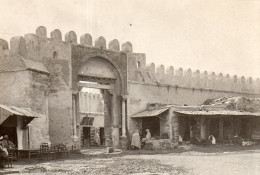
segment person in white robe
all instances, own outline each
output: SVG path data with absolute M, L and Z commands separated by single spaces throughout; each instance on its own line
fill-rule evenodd
M 96 132 L 94 137 L 95 143 L 96 141 L 97 146 L 100 146 L 100 137 L 98 132 Z
M 141 149 L 141 144 L 140 135 L 138 130 L 136 130 L 134 134 L 132 136 L 131 147 L 134 149 Z

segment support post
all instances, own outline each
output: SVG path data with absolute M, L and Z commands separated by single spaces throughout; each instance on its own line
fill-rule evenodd
M 79 94 L 78 91 L 76 94 L 75 92 L 72 96 L 72 114 L 73 112 L 72 116 L 73 132 L 73 141 L 77 141 L 78 139 L 77 135 L 76 122 L 77 111 L 76 108 L 77 110 L 76 100 L 79 98 L 77 98 Z
M 219 119 L 219 139 L 222 140 L 223 140 L 224 135 L 222 134 L 224 133 L 223 130 L 223 125 L 224 121 L 222 117 Z
M 251 138 L 252 134 L 252 124 L 253 126 L 252 122 L 252 118 L 249 118 L 246 126 L 246 137 L 247 139 L 251 139 L 252 137 Z
M 230 120 L 231 134 L 231 139 L 235 138 L 234 137 L 234 119 L 233 116 Z
M 123 97 L 122 100 L 122 137 L 126 137 L 126 97 Z
M 18 150 L 23 149 L 23 137 L 22 122 L 22 118 L 21 117 L 17 117 L 17 125 L 16 129 L 17 135 L 17 144 Z
M 127 102 L 127 98 L 126 96 L 122 96 L 122 132 L 121 141 L 121 145 L 123 149 L 127 149 L 128 147 L 128 140 L 126 134 L 126 123 L 127 113 L 126 106 Z
M 113 146 L 115 147 L 119 147 L 119 125 L 118 106 L 117 99 L 118 101 L 117 96 L 115 89 L 113 92 L 112 99 L 112 114 L 113 122 L 112 127 L 113 125 L 112 134 L 112 138 Z
M 45 101 L 46 107 L 46 122 L 45 120 L 46 124 L 46 142 L 49 144 L 51 144 L 50 139 L 49 133 L 50 135 L 49 130 L 49 92 L 46 92 L 45 94 L 46 98 L 45 96 L 46 103 Z M 29 134 L 30 136 L 30 133 Z
M 171 107 L 169 110 L 169 121 L 170 125 L 169 123 L 170 127 L 170 132 L 169 136 L 170 140 L 173 140 L 173 129 L 172 120 L 173 114 L 173 110 Z
M 200 121 L 200 131 L 201 139 L 206 140 L 207 140 L 207 119 L 203 117 L 202 117 Z
M 173 112 L 172 118 L 171 122 L 172 120 L 172 130 L 173 134 L 172 132 L 173 137 L 173 141 L 176 142 L 174 143 L 178 145 L 179 137 L 179 122 L 178 115 L 174 113 Z

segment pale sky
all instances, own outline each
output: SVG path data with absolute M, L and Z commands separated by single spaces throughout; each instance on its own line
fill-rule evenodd
M 0 0 L 0 38 L 8 40 L 13 36 L 23 35 L 27 33 L 35 33 L 35 29 L 41 25 L 45 26 L 49 35 L 51 31 L 57 28 L 61 30 L 64 38 L 65 33 L 73 29 L 78 34 L 78 43 L 80 36 L 84 33 L 90 33 L 94 40 L 100 36 L 104 36 L 108 42 L 113 39 L 118 39 L 121 44 L 127 41 L 131 41 L 135 53 L 146 53 L 147 63 L 153 62 L 158 65 L 173 66 L 176 70 L 180 67 L 186 69 L 190 68 L 195 71 L 197 69 L 204 71 L 226 74 L 244 76 L 260 77 L 260 0 L 5 0 Z

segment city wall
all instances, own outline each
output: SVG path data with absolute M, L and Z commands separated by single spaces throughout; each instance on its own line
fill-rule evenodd
M 120 81 L 121 87 L 126 87 L 123 91 L 124 96 L 127 100 L 127 126 L 130 132 L 139 125 L 137 121 L 131 119 L 131 116 L 145 110 L 148 103 L 156 103 L 185 105 L 198 105 L 210 98 L 216 98 L 226 96 L 235 96 L 260 97 L 260 80 L 241 76 L 218 73 L 197 70 L 193 71 L 191 69 L 185 70 L 171 66 L 167 67 L 163 65 L 156 67 L 154 63 L 147 65 L 145 53 L 133 53 L 133 45 L 129 42 L 123 43 L 120 48 L 119 40 L 115 39 L 111 41 L 107 44 L 104 37 L 98 37 L 93 43 L 91 34 L 83 34 L 79 39 L 74 31 L 66 33 L 63 41 L 61 30 L 55 29 L 50 34 L 50 38 L 47 37 L 47 31 L 45 27 L 41 26 L 36 29 L 36 33 L 12 38 L 9 45 L 5 40 L 0 39 L 0 70 L 1 74 L 0 81 L 0 102 L 18 106 L 29 107 L 47 115 L 46 119 L 41 122 L 48 126 L 51 142 L 54 143 L 62 142 L 66 144 L 72 144 L 79 141 L 75 140 L 74 136 L 75 119 L 73 119 L 72 99 L 72 95 L 77 88 L 75 84 L 77 72 L 76 68 L 82 63 L 79 59 L 83 57 L 104 57 L 115 65 L 115 71 L 119 72 L 123 75 Z M 109 101 L 105 106 L 105 111 L 111 111 Z M 21 82 L 26 86 L 28 82 L 32 87 L 22 87 L 18 82 Z M 14 76 L 16 84 L 10 83 Z M 11 94 L 17 94 L 14 98 L 10 100 Z M 38 77 L 35 83 L 32 77 Z M 39 77 L 48 77 L 46 81 Z M 11 76 L 10 82 L 6 79 Z M 23 71 L 27 72 L 23 77 Z M 26 103 L 21 102 L 22 98 Z M 123 79 L 128 79 L 124 83 Z M 7 87 L 8 91 L 3 89 Z
M 141 128 L 141 119 L 132 119 L 131 116 L 147 109 L 147 104 L 154 103 L 184 105 L 200 105 L 208 99 L 214 99 L 222 97 L 239 96 L 249 97 L 253 98 L 260 97 L 260 82 L 259 78 L 255 79 L 248 77 L 233 75 L 211 72 L 197 70 L 193 71 L 190 69 L 184 71 L 182 67 L 176 69 L 172 66 L 167 66 L 161 65 L 157 66 L 153 63 L 146 65 L 146 55 L 142 53 L 138 53 L 128 52 L 128 109 L 127 108 L 128 115 L 128 123 L 129 133 L 132 134 L 136 128 Z M 167 128 L 160 128 L 166 132 Z

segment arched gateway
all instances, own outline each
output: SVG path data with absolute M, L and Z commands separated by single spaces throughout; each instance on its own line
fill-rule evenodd
M 79 98 L 78 93 L 83 87 L 100 89 L 105 103 L 104 116 L 104 122 L 105 134 L 107 145 L 119 146 L 119 138 L 126 135 L 125 121 L 126 107 L 124 96 L 126 95 L 126 79 L 127 81 L 126 72 L 126 59 L 125 54 L 114 52 L 110 55 L 106 54 L 103 50 L 98 49 L 93 53 L 89 53 L 87 47 L 79 47 L 81 48 L 76 48 L 75 57 L 72 57 L 72 70 L 73 104 L 73 115 L 74 121 L 77 121 L 79 116 L 78 113 L 78 108 Z M 75 125 L 74 128 L 74 134 L 76 137 L 77 130 Z M 117 60 L 122 60 L 120 64 Z M 86 52 L 82 52 L 83 49 Z M 96 82 L 94 84 L 90 82 Z

